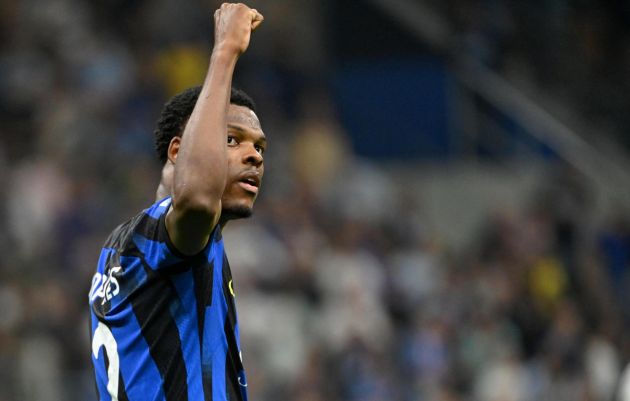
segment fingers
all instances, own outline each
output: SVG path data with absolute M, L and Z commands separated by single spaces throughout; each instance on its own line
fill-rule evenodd
M 259 12 L 255 9 L 251 9 L 245 5 L 241 3 L 236 4 L 234 3 L 224 3 L 215 11 L 214 16 L 215 22 L 219 19 L 221 14 L 231 7 L 240 7 L 241 9 L 245 9 L 250 12 L 251 24 L 251 30 L 254 31 L 264 20 L 264 16 Z
M 258 12 L 258 10 L 254 9 L 250 9 L 250 11 L 252 15 L 252 21 L 263 21 L 264 19 L 263 15 Z
M 256 9 L 251 9 L 252 17 L 252 23 L 251 28 L 253 32 L 264 20 L 264 19 L 263 15 L 259 13 Z

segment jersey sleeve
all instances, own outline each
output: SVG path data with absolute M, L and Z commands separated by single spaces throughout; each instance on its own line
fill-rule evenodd
M 174 269 L 186 268 L 189 264 L 190 259 L 206 253 L 207 247 L 197 255 L 188 256 L 180 252 L 173 244 L 168 234 L 166 226 L 166 216 L 171 204 L 171 199 L 167 198 L 158 202 L 148 209 L 144 211 L 144 215 L 134 231 L 133 238 L 133 242 L 142 255 L 145 261 L 153 270 Z

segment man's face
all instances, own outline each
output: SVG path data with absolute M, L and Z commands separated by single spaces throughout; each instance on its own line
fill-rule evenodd
M 222 220 L 249 217 L 252 213 L 253 205 L 258 194 L 264 173 L 263 154 L 266 148 L 266 138 L 261 128 L 260 123 L 255 113 L 247 107 L 230 104 L 227 117 L 228 171 L 226 185 L 222 198 Z

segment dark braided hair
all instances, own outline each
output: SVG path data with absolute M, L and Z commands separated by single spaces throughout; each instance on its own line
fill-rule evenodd
M 184 127 L 192 112 L 201 91 L 201 86 L 197 86 L 185 90 L 171 98 L 164 106 L 162 110 L 154 132 L 155 138 L 155 148 L 159 159 L 162 164 L 165 164 L 168 158 L 167 154 L 169 145 L 173 137 L 180 136 L 183 132 Z M 235 88 L 231 89 L 230 103 L 233 104 L 246 107 L 256 112 L 256 107 L 254 102 L 251 97 L 244 92 Z

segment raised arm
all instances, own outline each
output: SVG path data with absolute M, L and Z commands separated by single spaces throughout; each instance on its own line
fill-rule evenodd
M 196 104 L 180 139 L 175 137 L 169 150 L 169 157 L 174 163 L 174 171 L 172 205 L 166 217 L 166 225 L 171 241 L 180 252 L 191 255 L 197 253 L 204 248 L 212 231 L 218 222 L 221 211 L 221 198 L 226 185 L 227 163 L 227 126 L 226 117 L 229 104 L 233 72 L 238 58 L 248 47 L 251 33 L 264 19 L 258 12 L 242 4 L 224 4 L 214 13 L 215 27 L 215 41 L 206 78 Z

